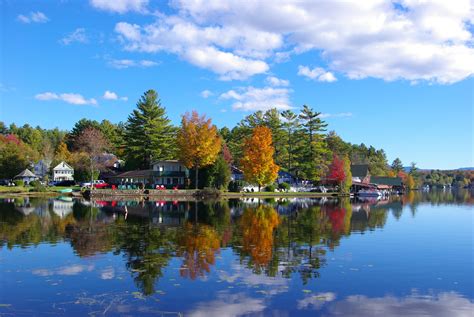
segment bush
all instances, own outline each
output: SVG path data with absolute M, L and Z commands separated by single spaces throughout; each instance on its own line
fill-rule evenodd
M 231 181 L 228 186 L 228 190 L 231 192 L 241 192 L 243 187 L 244 187 L 244 183 L 241 181 Z
M 28 184 L 34 188 L 32 188 L 29 190 L 32 192 L 45 192 L 47 190 L 45 186 L 41 184 L 41 182 L 37 180 L 30 182 L 30 184 Z
M 22 180 L 14 180 L 14 184 L 17 186 L 24 186 L 24 181 Z
M 270 192 L 275 192 L 276 188 L 275 185 L 271 184 L 269 185 L 267 185 L 265 189 L 265 191 Z
M 291 187 L 290 184 L 286 183 L 287 182 L 283 182 L 279 184 L 278 187 L 278 188 L 283 190 L 287 192 L 289 191 Z

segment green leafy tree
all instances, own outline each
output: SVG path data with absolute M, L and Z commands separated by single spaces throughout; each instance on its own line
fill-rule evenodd
M 153 90 L 147 90 L 137 103 L 137 108 L 129 115 L 125 130 L 124 140 L 125 142 L 125 153 L 127 161 L 127 165 L 131 168 L 138 168 L 147 169 L 154 160 L 170 159 L 175 157 L 175 143 L 174 138 L 176 130 L 172 126 L 170 121 L 166 115 L 166 109 L 162 107 L 157 93 Z

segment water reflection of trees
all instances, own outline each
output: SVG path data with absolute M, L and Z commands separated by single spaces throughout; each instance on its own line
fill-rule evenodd
M 259 273 L 266 268 L 267 268 L 272 258 L 274 239 L 274 231 L 281 221 L 278 214 L 272 206 L 268 205 L 262 205 L 253 208 L 251 207 L 245 209 L 240 219 L 240 227 L 242 239 L 242 254 L 250 256 L 249 262 L 249 266 L 253 268 L 256 273 Z
M 236 200 L 226 201 L 187 202 L 95 202 L 91 203 L 63 202 L 45 199 L 12 199 L 0 204 L 0 247 L 12 248 L 16 246 L 24 247 L 45 242 L 53 244 L 62 241 L 70 243 L 77 256 L 85 257 L 108 251 L 123 256 L 126 267 L 140 290 L 146 295 L 154 293 L 156 284 L 173 257 L 179 257 L 181 262 L 180 271 L 181 276 L 193 280 L 211 272 L 221 248 L 230 247 L 240 258 L 241 263 L 252 269 L 255 274 L 290 277 L 297 273 L 305 284 L 320 275 L 321 268 L 327 265 L 326 256 L 341 244 L 342 239 L 354 233 L 362 233 L 384 227 L 390 213 L 399 220 L 406 205 L 414 216 L 418 206 L 423 203 L 435 204 L 450 203 L 473 203 L 470 194 L 465 192 L 451 193 L 434 193 L 412 192 L 406 196 L 385 201 L 371 202 L 342 200 L 289 200 L 263 201 L 257 200 L 246 202 Z
M 205 224 L 193 224 L 188 221 L 180 231 L 178 238 L 178 244 L 177 255 L 183 258 L 183 262 L 180 269 L 180 275 L 194 280 L 198 277 L 201 277 L 210 272 L 210 268 L 215 264 L 215 255 L 219 252 L 220 246 L 220 237 L 214 228 Z

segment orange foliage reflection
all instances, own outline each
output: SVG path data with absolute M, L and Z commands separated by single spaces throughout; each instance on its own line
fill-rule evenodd
M 243 250 L 251 255 L 253 261 L 256 265 L 261 266 L 267 265 L 270 261 L 272 257 L 273 240 L 273 230 L 280 224 L 280 219 L 278 214 L 273 207 L 262 205 L 255 208 L 246 208 L 243 214 L 241 220 L 243 243 Z
M 215 254 L 219 251 L 220 243 L 220 239 L 217 232 L 213 227 L 206 225 L 197 225 L 195 226 L 190 223 L 186 223 L 183 229 L 182 234 L 179 240 L 180 247 L 178 251 L 178 256 L 183 256 L 183 263 L 180 269 L 180 275 L 183 277 L 194 279 L 193 280 L 210 272 L 210 267 L 215 264 Z

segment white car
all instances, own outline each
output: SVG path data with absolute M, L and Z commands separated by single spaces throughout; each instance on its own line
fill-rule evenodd
M 94 186 L 106 184 L 104 180 L 94 180 L 93 182 Z M 83 182 L 85 183 L 81 183 L 81 187 L 91 187 L 91 182 Z

